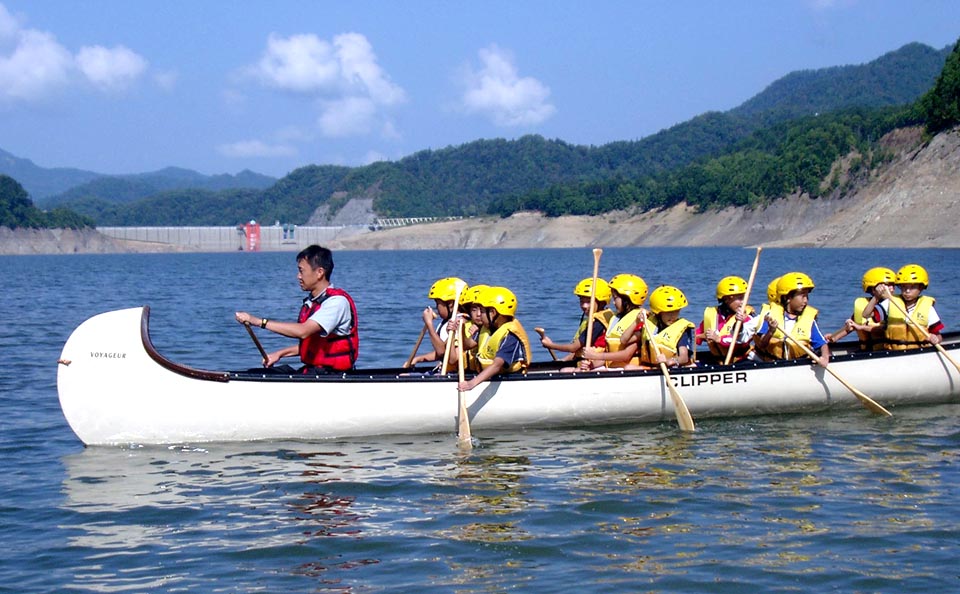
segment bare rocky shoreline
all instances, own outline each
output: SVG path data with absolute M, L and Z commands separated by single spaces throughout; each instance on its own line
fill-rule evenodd
M 919 130 L 898 130 L 885 139 L 896 156 L 859 188 L 843 197 L 814 199 L 795 195 L 758 209 L 733 208 L 699 214 L 683 204 L 664 211 L 641 213 L 610 213 L 595 217 L 575 216 L 548 218 L 536 213 L 519 213 L 507 218 L 477 218 L 367 232 L 330 243 L 330 248 L 358 250 L 671 246 L 888 247 L 960 247 L 960 128 L 921 144 Z M 12 230 L 0 227 L 0 254 L 60 254 L 185 251 L 175 246 L 122 241 L 103 236 L 95 231 L 47 230 Z

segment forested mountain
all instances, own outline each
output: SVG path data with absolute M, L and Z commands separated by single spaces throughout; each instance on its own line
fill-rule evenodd
M 835 152 L 855 148 L 864 151 L 864 167 L 883 157 L 868 145 L 886 127 L 916 120 L 915 113 L 901 109 L 869 110 L 853 108 L 910 104 L 932 87 L 950 48 L 940 51 L 912 43 L 866 64 L 788 74 L 742 105 L 726 113 L 709 112 L 640 140 L 615 142 L 600 146 L 580 146 L 532 135 L 513 140 L 481 140 L 454 147 L 422 151 L 393 162 L 380 162 L 363 167 L 308 166 L 295 171 L 263 191 L 169 191 L 117 205 L 122 196 L 136 198 L 134 188 L 113 186 L 111 202 L 82 191 L 64 204 L 97 220 L 102 225 L 234 224 L 248 219 L 303 224 L 316 208 L 327 203 L 333 212 L 352 197 L 373 197 L 375 211 L 382 216 L 417 216 L 507 214 L 518 209 L 539 209 L 554 215 L 608 210 L 628 206 L 651 209 L 685 199 L 703 207 L 728 203 L 754 203 L 770 193 L 812 188 L 829 170 Z
M 24 188 L 14 179 L 6 175 L 0 174 L 0 227 L 6 227 L 11 229 L 22 228 L 71 228 L 75 229 L 93 226 L 93 221 L 70 211 L 58 209 L 49 212 L 45 212 L 35 207 Z
M 912 43 L 864 65 L 856 66 L 842 66 L 793 72 L 769 85 L 764 91 L 730 111 L 731 115 L 760 119 L 767 123 L 852 107 L 883 107 L 911 103 L 930 87 L 934 79 L 940 72 L 952 48 L 948 46 L 939 51 L 919 43 Z
M 635 208 L 642 211 L 670 207 L 683 202 L 700 209 L 755 205 L 794 193 L 820 197 L 838 190 L 842 192 L 890 156 L 876 141 L 899 126 L 925 125 L 928 135 L 960 124 L 960 41 L 946 58 L 945 63 L 931 88 L 915 102 L 901 106 L 848 108 L 783 121 L 757 130 L 722 154 L 662 173 L 639 178 L 624 178 L 559 185 L 543 190 L 499 198 L 491 203 L 491 212 L 505 216 L 521 210 L 536 210 L 552 216 L 567 214 L 597 214 L 617 209 Z
M 182 168 L 169 167 L 158 171 L 134 175 L 108 176 L 99 177 L 54 196 L 36 200 L 38 206 L 49 207 L 68 205 L 79 202 L 101 201 L 105 203 L 124 203 L 131 202 L 165 192 L 184 189 L 197 189 L 213 191 L 233 189 L 264 189 L 273 185 L 277 179 L 245 170 L 235 175 L 225 174 L 210 176 Z

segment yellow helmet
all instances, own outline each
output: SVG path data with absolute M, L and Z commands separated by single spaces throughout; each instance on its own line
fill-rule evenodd
M 929 286 L 929 277 L 927 271 L 922 267 L 916 264 L 908 264 L 899 269 L 896 275 L 896 284 L 910 284 L 915 283 L 922 284 L 925 288 Z
M 653 291 L 650 297 L 650 306 L 653 313 L 658 314 L 664 312 L 677 311 L 687 306 L 688 302 L 683 292 L 674 286 L 662 285 Z
M 468 288 L 466 282 L 459 278 L 455 277 L 446 277 L 438 280 L 432 285 L 428 293 L 428 299 L 438 299 L 442 301 L 453 301 L 456 297 L 457 290 L 458 286 L 462 286 L 464 291 Z
M 479 296 L 482 291 L 488 288 L 488 285 L 478 284 L 470 287 L 464 290 L 461 296 L 461 303 L 466 304 L 479 303 Z
M 779 299 L 778 298 L 777 287 L 780 277 L 776 277 L 769 284 L 767 288 L 767 297 L 769 303 L 778 303 Z
M 786 296 L 793 291 L 804 289 L 814 289 L 815 285 L 811 278 L 803 272 L 790 272 L 780 277 L 777 284 L 777 293 L 779 298 Z
M 862 278 L 862 285 L 863 291 L 869 293 L 873 287 L 879 284 L 894 284 L 896 277 L 896 273 L 891 269 L 884 267 L 875 267 L 866 271 Z
M 716 288 L 716 297 L 719 301 L 725 296 L 741 294 L 746 294 L 747 282 L 742 278 L 738 276 L 727 276 L 720 280 Z
M 517 308 L 517 299 L 513 292 L 504 287 L 496 286 L 492 286 L 482 291 L 478 298 L 478 303 L 484 307 L 493 307 L 500 315 L 514 316 Z
M 638 306 L 642 305 L 647 296 L 648 290 L 647 284 L 641 277 L 631 274 L 618 274 L 612 278 L 609 284 L 609 288 L 628 298 L 631 303 Z
M 604 279 L 596 278 L 596 301 L 605 302 L 609 301 L 611 294 L 610 286 Z M 582 279 L 575 287 L 573 293 L 578 296 L 585 297 L 590 297 L 593 284 L 593 277 Z

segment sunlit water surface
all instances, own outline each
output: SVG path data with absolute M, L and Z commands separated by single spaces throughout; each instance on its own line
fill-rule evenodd
M 454 435 L 368 438 L 348 441 L 187 444 L 171 447 L 83 448 L 63 419 L 56 396 L 56 359 L 70 331 L 91 314 L 149 303 L 153 338 L 159 350 L 179 362 L 212 370 L 256 365 L 258 351 L 231 315 L 237 308 L 279 320 L 294 317 L 300 299 L 292 253 L 0 257 L 4 291 L 0 329 L 2 408 L 0 423 L 0 592 L 94 591 L 98 592 L 469 591 L 800 591 L 923 592 L 960 590 L 960 543 L 957 405 L 896 409 L 891 420 L 860 412 L 700 421 L 695 435 L 681 435 L 673 424 L 476 435 L 480 442 L 469 455 L 457 451 Z M 571 287 L 593 270 L 591 250 L 524 250 L 518 251 L 349 252 L 336 254 L 334 281 L 352 292 L 362 315 L 362 365 L 393 366 L 406 359 L 418 333 L 428 286 L 438 277 L 457 274 L 470 282 L 509 285 L 517 294 L 525 327 L 543 326 L 558 339 L 570 338 L 580 315 Z M 838 329 L 859 292 L 860 274 L 870 266 L 921 263 L 930 271 L 939 310 L 949 328 L 960 328 L 956 250 L 771 250 L 763 251 L 756 292 L 761 299 L 770 278 L 792 269 L 807 271 L 818 284 L 812 299 L 825 330 Z M 675 283 L 688 294 L 691 320 L 712 303 L 715 281 L 726 274 L 748 275 L 755 252 L 736 249 L 605 249 L 600 273 L 638 272 L 652 285 Z M 260 333 L 267 349 L 285 343 Z

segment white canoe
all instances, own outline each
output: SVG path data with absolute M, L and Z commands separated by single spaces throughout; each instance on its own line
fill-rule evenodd
M 149 337 L 149 306 L 102 313 L 85 321 L 68 337 L 58 367 L 58 391 L 63 412 L 71 428 L 85 444 L 153 444 L 292 439 L 310 440 L 377 435 L 455 432 L 458 402 L 454 377 L 402 376 L 400 370 L 368 370 L 328 376 L 269 376 L 198 370 L 176 364 L 157 353 Z M 560 374 L 554 367 L 487 383 L 466 394 L 470 421 L 475 434 L 501 429 L 564 427 L 652 422 L 675 422 L 675 412 L 663 376 L 657 371 L 603 372 Z M 861 408 L 867 414 L 860 401 L 832 375 L 806 361 L 697 367 L 670 373 L 694 419 Z M 890 410 L 903 405 L 960 402 L 960 372 L 934 348 L 894 353 L 846 353 L 841 347 L 830 366 L 841 378 Z M 944 342 L 954 359 L 960 358 L 960 343 Z

